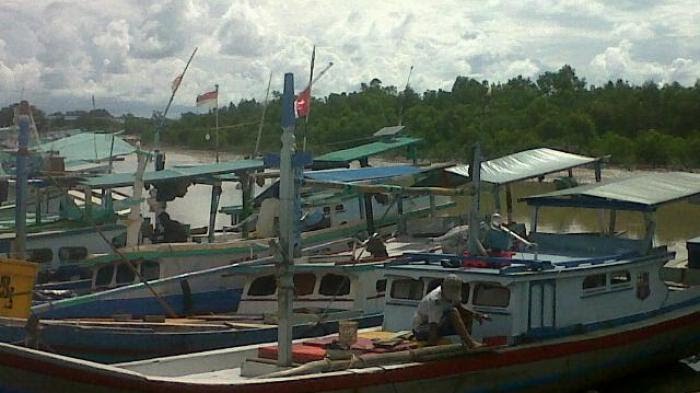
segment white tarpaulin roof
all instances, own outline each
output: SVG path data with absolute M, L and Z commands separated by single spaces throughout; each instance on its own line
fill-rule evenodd
M 595 162 L 600 159 L 565 152 L 547 148 L 530 149 L 488 161 L 482 162 L 481 171 L 481 181 L 501 185 L 558 172 Z M 458 175 L 469 177 L 469 165 L 463 164 L 451 167 L 445 170 Z
M 643 210 L 653 209 L 660 205 L 690 197 L 700 194 L 700 174 L 683 172 L 669 172 L 667 173 L 656 173 L 639 175 L 620 180 L 602 183 L 591 184 L 524 198 L 530 205 L 553 206 L 573 206 L 611 208 L 633 208 Z

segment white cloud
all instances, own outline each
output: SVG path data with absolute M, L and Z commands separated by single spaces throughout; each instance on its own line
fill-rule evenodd
M 614 2 L 563 0 L 536 0 L 523 2 L 442 0 L 426 1 L 384 1 L 368 0 L 317 2 L 306 0 L 287 2 L 275 0 L 97 0 L 33 1 L 3 0 L 0 6 L 0 24 L 6 26 L 0 41 L 0 106 L 15 102 L 23 89 L 26 97 L 49 110 L 62 109 L 81 101 L 88 108 L 91 93 L 101 102 L 141 103 L 144 113 L 163 108 L 172 79 L 180 72 L 195 45 L 200 47 L 176 98 L 175 105 L 192 108 L 195 95 L 220 84 L 222 102 L 263 96 L 269 73 L 274 72 L 273 89 L 280 90 L 283 71 L 295 72 L 298 88 L 306 83 L 311 46 L 317 44 L 317 70 L 332 60 L 334 67 L 316 86 L 314 94 L 353 90 L 377 76 L 386 85 L 403 86 L 410 66 L 415 66 L 411 84 L 415 90 L 449 89 L 457 75 L 500 81 L 519 75 L 534 77 L 539 73 L 571 64 L 580 76 L 594 83 L 620 78 L 639 83 L 649 79 L 693 84 L 699 75 L 700 8 L 694 0 Z

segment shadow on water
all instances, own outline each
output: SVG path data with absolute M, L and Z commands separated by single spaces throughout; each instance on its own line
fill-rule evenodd
M 619 379 L 593 389 L 586 390 L 580 393 L 590 392 L 605 393 L 687 393 L 700 391 L 700 373 L 695 372 L 683 364 L 675 363 L 642 372 Z

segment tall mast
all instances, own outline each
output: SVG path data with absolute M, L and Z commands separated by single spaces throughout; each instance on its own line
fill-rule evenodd
M 398 125 L 400 126 L 402 125 L 403 113 L 404 105 L 405 103 L 407 90 L 409 86 L 410 80 L 414 67 L 415 66 L 411 65 L 408 75 L 404 91 L 403 97 L 400 102 L 399 112 L 399 116 Z
M 165 126 L 165 120 L 172 103 L 175 95 L 188 68 L 198 49 L 199 48 L 195 47 L 182 72 L 177 78 L 179 79 L 174 85 L 168 102 L 163 112 L 160 123 L 156 128 L 154 138 L 155 166 L 155 170 L 162 170 L 163 156 L 160 152 L 160 133 Z
M 284 88 L 282 98 L 282 108 L 281 123 L 283 131 L 281 138 L 282 146 L 280 157 L 280 227 L 279 236 L 278 291 L 278 344 L 279 348 L 278 365 L 284 367 L 292 366 L 292 323 L 291 318 L 294 292 L 292 267 L 294 263 L 294 228 L 296 216 L 295 211 L 295 183 L 293 162 L 295 138 L 294 133 L 295 124 L 294 103 L 294 79 L 292 73 L 286 73 L 284 77 Z
M 14 252 L 15 258 L 24 259 L 26 250 L 26 217 L 28 190 L 28 157 L 29 155 L 28 146 L 30 130 L 30 122 L 31 108 L 28 102 L 23 100 L 19 103 L 18 117 L 17 121 L 19 126 L 18 141 L 18 149 L 16 159 L 16 195 L 15 228 L 16 232 Z M 41 202 L 37 201 L 37 204 Z

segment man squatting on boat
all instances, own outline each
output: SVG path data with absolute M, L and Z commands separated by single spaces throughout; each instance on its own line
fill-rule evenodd
M 442 284 L 430 292 L 420 301 L 413 319 L 413 333 L 416 339 L 422 341 L 427 341 L 429 345 L 436 345 L 442 337 L 456 334 L 460 336 L 464 345 L 472 349 L 483 346 L 483 344 L 476 341 L 471 337 L 470 333 L 473 317 L 481 324 L 485 320 L 490 320 L 489 316 L 466 308 L 461 302 L 462 281 L 455 274 L 450 274 L 443 279 Z

